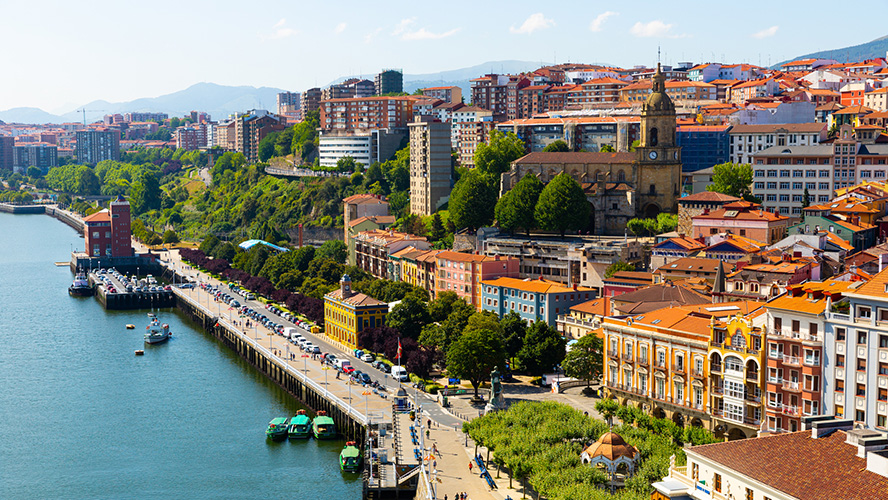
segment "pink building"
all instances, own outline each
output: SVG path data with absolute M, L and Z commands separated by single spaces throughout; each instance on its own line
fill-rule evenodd
M 495 256 L 487 256 L 449 251 L 445 251 L 437 254 L 437 278 L 435 282 L 436 296 L 445 291 L 452 291 L 478 310 L 481 310 L 481 281 L 504 277 L 519 278 L 519 260 L 514 258 Z

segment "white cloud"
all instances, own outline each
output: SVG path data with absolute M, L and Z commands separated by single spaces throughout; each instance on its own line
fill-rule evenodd
M 607 11 L 597 16 L 591 23 L 589 27 L 590 31 L 597 32 L 601 31 L 602 25 L 609 17 L 619 15 L 619 13 L 611 11 Z
M 776 25 L 771 27 L 755 33 L 749 36 L 759 39 L 767 38 L 773 36 L 778 32 L 779 26 Z
M 265 39 L 281 39 L 297 35 L 298 31 L 294 29 L 286 27 L 286 19 L 282 17 L 272 28 L 270 34 L 260 34 L 260 38 Z
M 647 23 L 636 22 L 630 30 L 630 34 L 631 34 L 637 37 L 652 37 L 675 38 L 683 38 L 690 36 L 686 34 L 682 34 L 678 35 L 671 33 L 674 24 L 666 24 L 659 20 L 655 20 Z
M 334 34 L 341 34 L 346 28 L 347 24 L 343 22 L 344 23 L 340 23 L 335 27 L 334 31 Z
M 515 28 L 514 26 L 510 27 L 510 32 L 514 34 L 530 34 L 535 31 L 551 27 L 555 25 L 554 19 L 546 19 L 542 13 L 535 13 L 528 17 L 519 28 Z
M 411 32 L 405 32 L 401 37 L 402 40 L 422 40 L 439 39 L 448 37 L 460 31 L 460 28 L 456 28 L 442 33 L 435 33 L 427 31 L 424 27 L 418 30 Z
M 365 35 L 364 39 L 364 43 L 366 44 L 370 44 L 383 30 L 383 28 L 378 28 L 372 32 Z
M 391 35 L 395 36 L 400 35 L 406 32 L 409 26 L 416 22 L 416 17 L 411 18 L 406 18 L 401 20 L 395 28 Z

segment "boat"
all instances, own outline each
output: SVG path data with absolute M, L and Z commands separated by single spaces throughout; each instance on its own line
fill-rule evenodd
M 335 439 L 337 434 L 333 419 L 327 415 L 325 411 L 319 411 L 312 424 L 313 429 L 313 433 L 316 439 Z
M 85 274 L 81 273 L 77 273 L 72 284 L 68 289 L 70 295 L 75 296 L 92 296 L 94 293 L 94 288 L 90 284 Z
M 155 316 L 147 328 L 144 337 L 145 342 L 149 344 L 155 344 L 167 341 L 171 335 L 168 324 L 161 324 Z
M 287 417 L 278 417 L 271 420 L 266 431 L 266 436 L 274 440 L 284 439 L 287 437 L 288 421 Z
M 357 446 L 357 443 L 353 441 L 348 441 L 340 454 L 340 470 L 348 472 L 357 472 L 361 466 L 362 458 L 360 450 Z
M 311 437 L 312 427 L 312 421 L 306 414 L 306 410 L 298 410 L 295 416 L 290 419 L 288 430 L 288 437 L 291 439 L 303 439 Z
M 134 329 L 135 327 L 135 325 L 133 324 L 127 324 L 125 325 L 126 329 Z

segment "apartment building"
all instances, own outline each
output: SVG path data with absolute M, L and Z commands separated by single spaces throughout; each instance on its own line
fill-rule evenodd
M 334 84 L 322 90 L 322 100 L 328 100 L 348 98 L 360 98 L 373 96 L 375 92 L 375 85 L 373 81 L 363 79 L 351 78 L 338 84 Z
M 137 122 L 143 122 L 152 121 L 161 123 L 169 119 L 168 113 L 152 112 L 130 112 L 123 115 L 123 121 L 128 123 Z
M 177 128 L 174 133 L 177 148 L 191 151 L 207 147 L 207 124 L 196 124 Z
M 753 155 L 774 146 L 806 146 L 817 145 L 827 138 L 828 125 L 824 123 L 798 123 L 800 124 L 756 125 L 735 125 L 728 132 L 730 144 L 730 161 L 734 163 L 753 163 Z
M 779 213 L 773 213 L 764 210 L 761 205 L 742 200 L 725 204 L 717 210 L 713 211 L 705 209 L 703 213 L 692 218 L 692 237 L 695 239 L 725 232 L 729 232 L 761 242 L 771 244 L 783 239 L 787 234 L 790 218 Z
M 635 117 L 578 117 L 532 118 L 518 119 L 496 124 L 497 130 L 514 133 L 525 142 L 527 152 L 540 152 L 551 143 L 560 140 L 565 141 L 573 152 L 582 149 L 591 152 L 598 152 L 605 145 L 613 148 L 618 151 L 628 151 L 632 142 L 640 138 L 640 119 Z
M 378 278 L 385 279 L 391 279 L 395 272 L 390 256 L 395 253 L 409 246 L 422 250 L 429 250 L 429 242 L 424 238 L 405 233 L 388 230 L 373 230 L 358 233 L 355 237 L 355 265 L 359 268 Z
M 558 282 L 542 279 L 522 279 L 506 277 L 481 281 L 481 310 L 495 312 L 500 318 L 514 310 L 524 321 L 531 323 L 540 320 L 552 326 L 556 325 L 558 315 L 568 312 L 570 307 L 594 298 L 596 292 L 590 288 L 576 286 L 570 287 Z
M 865 93 L 863 103 L 864 106 L 878 112 L 883 112 L 888 111 L 888 87 L 876 89 Z
M 441 86 L 437 87 L 427 87 L 422 89 L 423 96 L 432 99 L 436 99 L 451 103 L 462 102 L 462 89 L 457 86 Z
M 389 203 L 382 196 L 370 194 L 357 194 L 346 198 L 342 200 L 344 208 L 345 241 L 349 241 L 349 230 L 351 223 L 361 218 L 370 217 L 389 216 Z M 355 265 L 353 259 L 349 265 Z
M 358 348 L 358 337 L 363 330 L 383 326 L 388 312 L 388 304 L 361 293 L 353 292 L 351 278 L 346 273 L 340 279 L 340 288 L 324 295 L 324 336 L 354 349 Z
M 831 302 L 827 305 L 824 345 L 824 386 L 823 413 L 851 420 L 869 429 L 888 430 L 888 271 L 885 267 L 884 259 L 880 259 L 880 272 L 867 282 L 857 281 L 848 286 L 841 301 Z
M 15 158 L 14 150 L 15 146 L 15 138 L 11 136 L 0 136 L 0 170 L 13 170 Z
M 376 162 L 384 162 L 393 157 L 407 135 L 407 131 L 405 128 L 390 129 L 320 130 L 318 150 L 320 166 L 335 167 L 340 159 L 347 157 L 353 158 L 355 162 L 367 167 Z
M 716 86 L 705 82 L 677 81 L 672 80 L 665 83 L 666 94 L 674 101 L 716 101 L 717 97 L 717 90 Z M 644 102 L 652 91 L 652 79 L 645 79 L 631 84 L 624 87 L 620 90 L 620 99 L 624 102 Z
M 581 109 L 592 106 L 610 103 L 614 104 L 620 102 L 620 93 L 623 88 L 629 85 L 629 82 L 613 78 L 599 78 L 586 81 L 570 89 L 567 94 L 567 101 L 565 105 L 565 109 Z
M 518 90 L 528 86 L 532 83 L 529 79 L 523 76 L 489 74 L 482 77 L 471 80 L 472 105 L 492 111 L 494 117 L 494 121 L 499 122 L 518 118 Z
M 383 95 L 391 93 L 399 93 L 403 92 L 403 74 L 402 70 L 396 69 L 385 69 L 377 74 L 374 79 L 374 87 L 375 95 Z
M 477 309 L 481 310 L 481 282 L 501 277 L 518 278 L 520 262 L 517 258 L 481 255 L 477 254 L 448 251 L 442 251 L 436 255 L 436 263 L 437 277 L 435 281 L 435 296 L 445 291 L 455 292 L 458 296 Z
M 32 166 L 40 168 L 45 174 L 50 168 L 58 166 L 58 150 L 57 146 L 43 143 L 28 143 L 26 144 L 19 144 L 14 147 L 14 167 L 23 171 Z
M 351 131 L 364 129 L 405 128 L 413 118 L 412 99 L 405 97 L 365 97 L 363 98 L 348 98 L 326 99 L 321 101 L 320 112 L 320 127 L 325 130 Z
M 258 150 L 260 141 L 272 132 L 284 130 L 287 126 L 286 121 L 283 117 L 272 114 L 265 110 L 252 110 L 234 120 L 235 138 L 235 151 L 243 153 L 249 162 L 255 162 L 259 160 Z
M 320 88 L 312 88 L 303 92 L 300 97 L 300 106 L 303 116 L 309 112 L 319 110 L 323 96 L 323 94 Z
M 823 282 L 809 282 L 789 287 L 787 293 L 767 302 L 765 323 L 767 335 L 766 384 L 766 404 L 767 429 L 772 432 L 794 432 L 802 429 L 802 417 L 822 415 L 823 367 L 823 346 L 827 303 L 838 302 L 852 282 L 830 280 Z
M 766 78 L 739 83 L 730 87 L 729 92 L 728 101 L 735 104 L 742 105 L 746 104 L 749 100 L 774 96 L 780 91 L 780 83 L 773 77 Z
M 600 335 L 600 332 L 595 332 L 600 329 L 602 320 L 611 314 L 610 309 L 610 297 L 603 297 L 590 300 L 570 307 L 569 312 L 558 316 L 556 320 L 556 327 L 559 333 L 564 337 L 568 339 L 579 339 L 590 334 Z
M 120 155 L 119 140 L 120 142 L 120 135 L 118 130 L 110 129 L 96 129 L 98 130 L 80 131 L 76 132 L 76 143 L 75 154 L 79 163 L 94 165 L 103 160 L 112 160 L 119 161 Z
M 452 187 L 451 142 L 450 123 L 441 122 L 427 117 L 417 117 L 415 122 L 409 124 L 410 144 L 410 213 L 422 216 L 432 215 L 444 204 L 448 201 Z
M 682 172 L 693 172 L 709 168 L 728 161 L 730 147 L 729 143 L 730 139 L 729 135 L 730 125 L 683 125 L 676 128 L 676 138 L 678 146 L 681 147 L 682 167 Z

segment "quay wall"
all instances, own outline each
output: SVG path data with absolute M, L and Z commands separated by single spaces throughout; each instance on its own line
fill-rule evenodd
M 363 443 L 367 418 L 336 396 L 326 391 L 323 387 L 275 356 L 266 348 L 239 330 L 226 320 L 215 316 L 204 307 L 183 293 L 176 288 L 177 307 L 197 322 L 209 333 L 259 370 L 297 399 L 314 411 L 325 411 L 334 421 L 340 434 L 348 439 Z
M 0 212 L 4 212 L 14 214 L 40 214 L 44 213 L 44 205 L 16 205 L 5 203 L 0 203 Z

